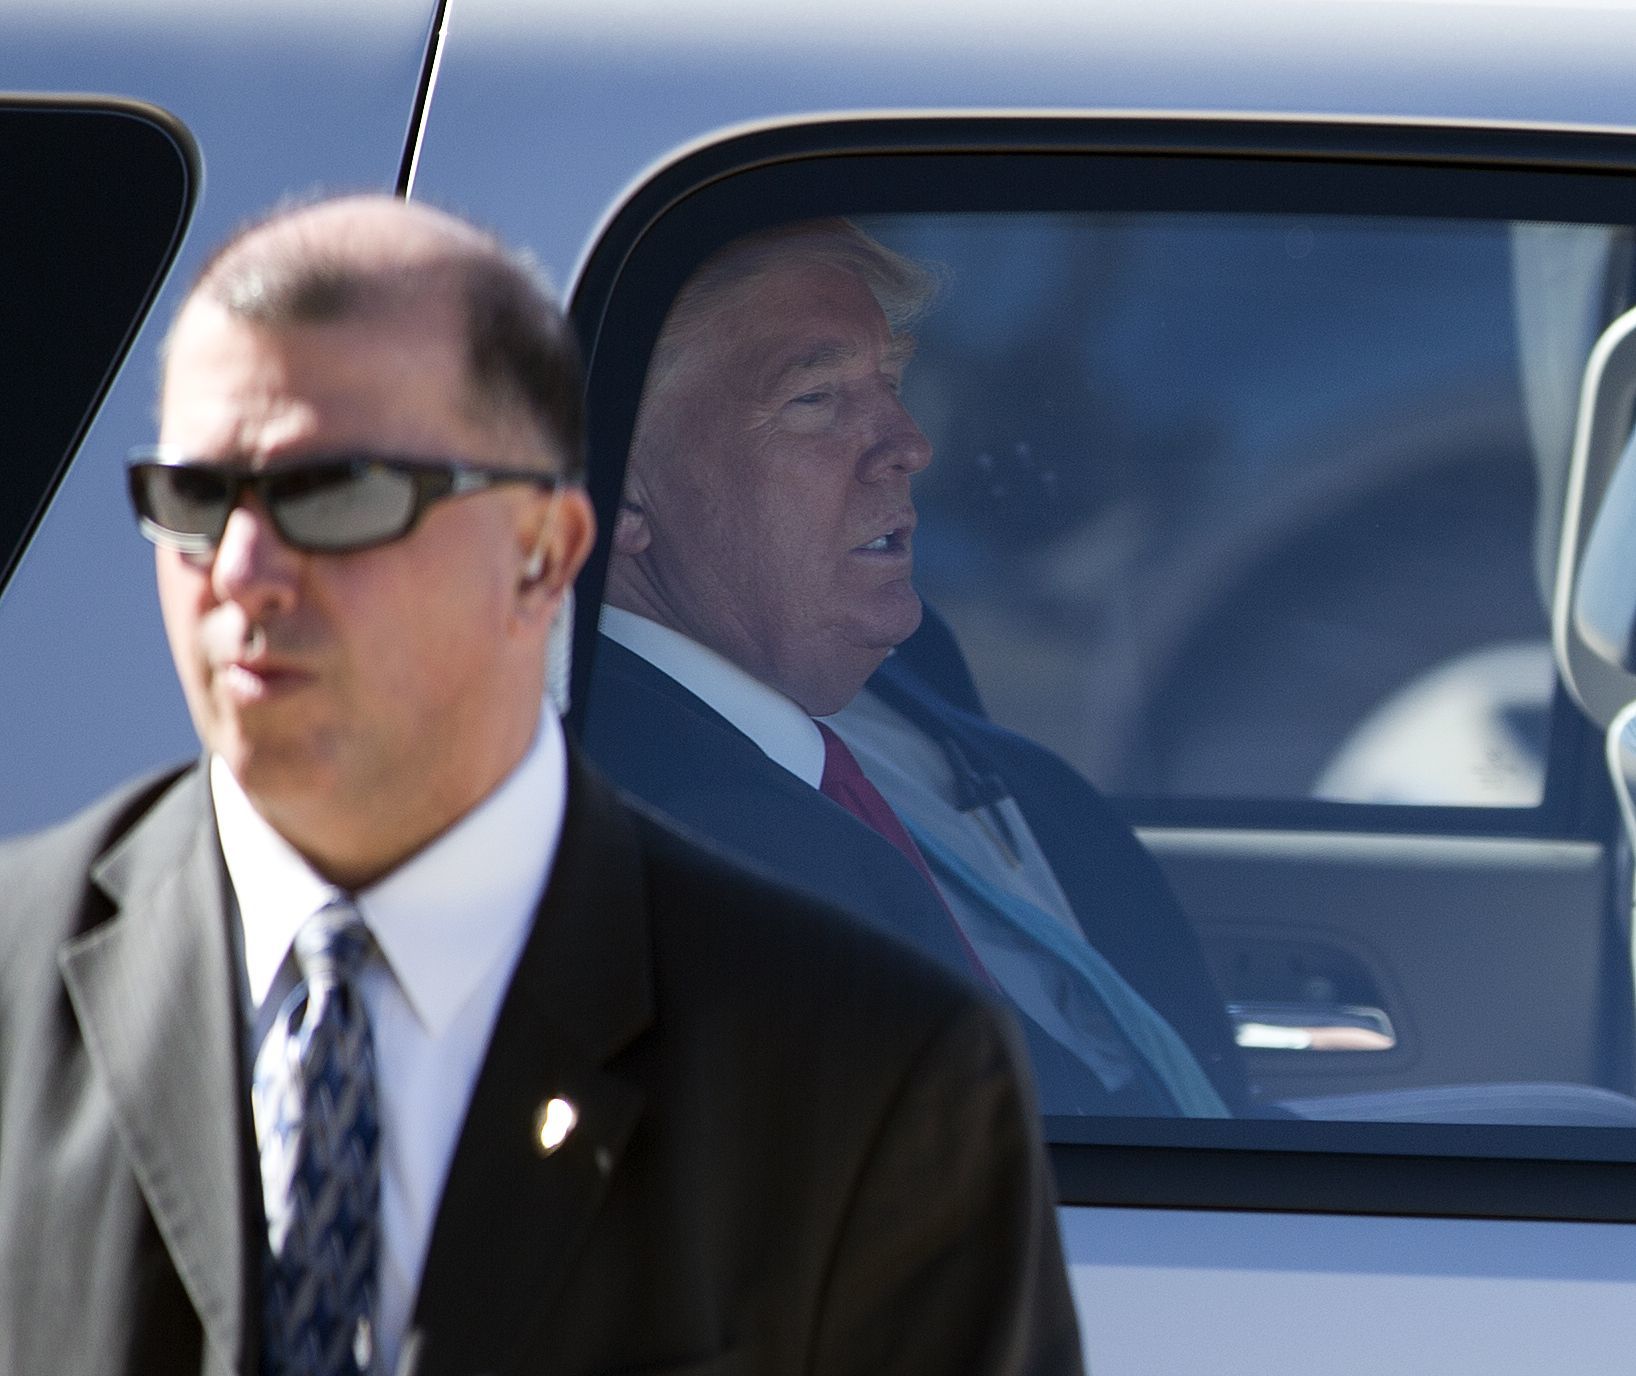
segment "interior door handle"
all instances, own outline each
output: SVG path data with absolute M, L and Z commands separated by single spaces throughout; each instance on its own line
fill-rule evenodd
M 1237 1044 L 1244 1049 L 1295 1052 L 1379 1052 L 1392 1050 L 1397 1044 L 1396 1032 L 1385 1010 L 1375 1006 L 1351 1004 L 1293 1002 L 1235 1002 L 1228 1005 Z

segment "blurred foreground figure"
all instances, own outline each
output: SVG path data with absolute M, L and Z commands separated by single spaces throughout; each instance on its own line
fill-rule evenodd
M 53 830 L 0 847 L 0 1373 L 746 1371 L 1011 1373 L 1077 1371 L 1078 1347 L 1031 1100 L 1004 1016 L 920 959 L 836 913 L 736 870 L 624 806 L 574 755 L 544 698 L 547 631 L 593 540 L 593 518 L 581 487 L 580 374 L 568 328 L 526 264 L 461 220 L 370 196 L 288 210 L 241 234 L 211 261 L 179 312 L 166 345 L 159 446 L 132 456 L 130 493 L 155 555 L 164 626 L 205 755 L 196 764 L 131 785 Z

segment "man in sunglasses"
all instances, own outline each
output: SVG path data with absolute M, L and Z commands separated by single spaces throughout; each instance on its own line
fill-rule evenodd
M 0 848 L 0 1371 L 414 1372 L 647 1370 L 1073 1372 L 1080 1360 L 1041 1153 L 1004 1018 L 959 983 L 840 915 L 736 870 L 626 807 L 576 760 L 545 697 L 547 633 L 592 542 L 593 514 L 581 487 L 580 378 L 569 329 L 526 265 L 464 221 L 369 196 L 289 210 L 239 235 L 206 266 L 167 338 L 158 447 L 133 455 L 129 485 L 142 531 L 154 542 L 162 616 L 205 761 L 130 787 L 55 830 Z

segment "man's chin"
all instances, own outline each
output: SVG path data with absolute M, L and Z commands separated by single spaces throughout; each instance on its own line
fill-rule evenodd
M 221 733 L 210 745 L 212 753 L 219 756 L 252 801 L 274 804 L 323 792 L 326 762 L 310 740 L 298 739 L 290 735 L 233 731 Z
M 785 686 L 783 690 L 792 697 L 812 716 L 826 716 L 844 709 L 862 689 L 869 678 L 898 644 L 910 636 L 922 618 L 918 599 L 911 615 L 851 627 L 848 632 L 829 642 L 829 651 L 819 659 L 810 661 L 798 684 Z
M 904 593 L 892 597 L 886 605 L 880 607 L 871 624 L 865 628 L 865 634 L 861 643 L 880 650 L 882 658 L 911 636 L 918 628 L 923 618 L 923 603 L 913 589 L 905 586 Z

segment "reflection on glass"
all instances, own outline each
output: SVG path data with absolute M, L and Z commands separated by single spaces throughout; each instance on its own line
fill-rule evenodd
M 1556 492 L 1567 441 L 1548 421 L 1573 415 L 1563 330 L 1541 360 L 1517 326 L 1527 281 L 1571 261 L 1586 300 L 1600 292 L 1609 231 L 1528 237 L 1501 223 L 1193 214 L 1160 216 L 913 216 L 795 224 L 737 241 L 704 263 L 674 303 L 650 364 L 613 543 L 585 740 L 614 779 L 687 824 L 899 936 L 1005 997 L 1019 1013 L 1048 1114 L 1369 1118 L 1412 1121 L 1574 1121 L 1575 1085 L 1553 1086 L 1546 1119 L 1505 1060 L 1439 1085 L 1436 1067 L 1472 1061 L 1426 1054 L 1425 1018 L 1405 1017 L 1398 956 L 1269 904 L 1237 918 L 1183 892 L 1093 786 L 1130 795 L 1530 808 L 1542 801 L 1553 676 L 1539 552 L 1542 492 Z M 1359 1069 L 1339 1096 L 1313 1060 Z M 1236 860 L 1192 855 L 1181 865 L 1215 875 Z M 1601 1116 L 1626 1102 L 1590 1088 Z
M 1195 214 L 1156 216 L 900 216 L 865 222 L 896 248 L 941 265 L 949 286 L 926 322 L 905 395 L 938 455 L 918 489 L 917 585 L 956 628 L 993 714 L 1051 747 L 1113 795 L 1298 799 L 1465 806 L 1536 806 L 1541 798 L 1550 694 L 1548 593 L 1557 511 L 1583 358 L 1605 322 L 1606 228 L 1330 217 Z

